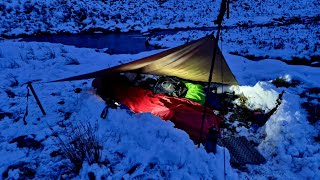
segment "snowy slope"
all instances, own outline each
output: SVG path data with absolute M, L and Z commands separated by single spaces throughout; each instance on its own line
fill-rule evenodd
M 195 27 L 212 27 L 219 10 L 221 0 L 201 0 L 196 3 L 192 0 L 169 0 L 162 4 L 157 0 L 114 0 L 110 1 L 90 0 L 49 0 L 4 0 L 0 2 L 0 35 L 8 35 L 8 36 L 25 34 L 29 35 L 43 33 L 74 33 L 99 30 L 114 31 L 146 31 L 154 29 L 180 28 Z M 230 19 L 226 21 L 226 25 L 240 25 L 263 24 L 273 23 L 280 24 L 288 22 L 292 23 L 319 20 L 320 10 L 320 4 L 318 0 L 300 1 L 275 0 L 261 1 L 245 0 L 247 1 L 231 1 L 230 10 Z
M 34 35 L 45 34 L 75 33 L 86 32 L 119 32 L 138 31 L 143 32 L 161 29 L 214 27 L 213 22 L 218 14 L 221 1 L 203 0 L 195 2 L 191 0 L 169 0 L 164 3 L 160 3 L 156 0 L 117 0 L 109 1 L 87 0 L 70 0 L 66 1 L 62 0 L 41 1 L 37 0 L 4 0 L 0 2 L 0 36 Z M 225 20 L 223 25 L 226 29 L 223 30 L 223 37 L 227 44 L 226 49 L 236 55 L 240 55 L 252 59 L 266 59 L 271 58 L 285 60 L 294 60 L 298 63 L 304 63 L 305 60 L 312 60 L 308 63 L 318 64 L 319 67 L 320 46 L 319 42 L 320 36 L 320 4 L 318 0 L 302 1 L 273 0 L 261 1 L 245 0 L 247 1 L 231 1 L 230 8 L 230 18 Z
M 307 62 L 320 63 L 320 46 L 319 42 L 320 36 L 320 28 L 319 30 L 320 23 L 310 25 L 296 25 L 273 27 L 257 27 L 246 29 L 248 28 L 234 28 L 222 30 L 221 37 L 219 45 L 229 53 L 237 55 L 244 56 L 253 60 L 267 59 L 269 58 L 281 60 L 294 60 L 302 62 Z M 215 31 L 190 30 L 188 31 L 180 31 L 174 34 L 153 36 L 147 40 L 152 45 L 163 48 L 174 47 L 210 34 Z

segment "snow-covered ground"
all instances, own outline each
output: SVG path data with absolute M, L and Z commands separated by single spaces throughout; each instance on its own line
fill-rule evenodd
M 34 99 L 29 97 L 29 114 L 26 119 L 27 125 L 22 120 L 25 113 L 27 89 L 23 83 L 33 80 L 39 80 L 46 81 L 92 71 L 122 63 L 128 62 L 162 50 L 141 53 L 134 55 L 110 55 L 97 52 L 92 49 L 78 48 L 57 44 L 29 42 L 19 42 L 15 40 L 5 40 L 0 42 L 1 82 L 0 86 L 1 112 L 9 113 L 0 118 L 0 152 L 1 156 L 0 169 L 3 178 L 7 177 L 15 179 L 35 173 L 31 176 L 37 179 L 46 178 L 55 178 L 64 174 L 63 178 L 88 178 L 88 173 L 92 172 L 98 177 L 108 177 L 114 179 L 150 178 L 159 179 L 165 178 L 188 179 L 223 179 L 223 149 L 220 147 L 216 155 L 206 153 L 203 147 L 197 148 L 185 132 L 174 128 L 174 124 L 163 121 L 149 114 L 131 114 L 124 110 L 111 110 L 106 120 L 100 119 L 100 114 L 105 104 L 94 92 L 91 86 L 91 80 L 57 83 L 33 84 L 48 115 L 43 116 L 38 108 Z M 227 162 L 227 169 L 228 179 L 279 179 L 316 179 L 320 173 L 320 144 L 316 140 L 319 135 L 319 121 L 313 125 L 308 122 L 306 110 L 302 109 L 300 104 L 309 100 L 298 96 L 305 90 L 315 87 L 320 87 L 319 81 L 320 69 L 304 66 L 291 66 L 277 60 L 250 61 L 242 57 L 229 54 L 224 50 L 226 58 L 241 86 L 232 88 L 236 93 L 245 95 L 248 99 L 247 106 L 254 109 L 259 108 L 266 111 L 270 110 L 274 105 L 278 95 L 282 90 L 286 91 L 283 101 L 279 108 L 266 124 L 255 133 L 250 129 L 242 127 L 237 128 L 237 134 L 245 136 L 258 144 L 257 149 L 268 159 L 266 163 L 258 166 L 248 165 L 246 170 L 233 170 Z M 97 133 L 103 144 L 102 160 L 110 164 L 84 164 L 78 176 L 65 174 L 65 165 L 69 162 L 60 155 L 54 155 L 58 149 L 56 138 L 56 133 L 63 137 L 68 136 L 67 132 L 80 122 L 89 122 L 97 127 Z M 293 79 L 301 82 L 299 86 L 287 88 L 277 88 L 269 81 L 281 77 L 289 81 Z M 311 102 L 319 105 L 320 94 L 310 94 L 315 99 Z M 24 145 L 19 145 L 17 138 L 28 140 Z M 76 88 L 82 88 L 81 94 L 74 93 Z M 26 172 L 26 166 L 31 169 Z
M 27 105 L 27 93 L 26 82 L 39 80 L 43 82 L 97 70 L 134 60 L 160 51 L 145 52 L 133 55 L 111 55 L 97 52 L 93 49 L 78 48 L 59 44 L 28 42 L 19 42 L 15 40 L 0 40 L 0 179 L 21 179 L 25 178 L 44 179 L 71 179 L 88 179 L 92 171 L 97 178 L 122 179 L 223 179 L 223 148 L 219 147 L 217 155 L 207 154 L 203 147 L 197 148 L 185 132 L 174 128 L 174 123 L 163 121 L 149 114 L 132 114 L 120 109 L 110 111 L 106 120 L 99 118 L 105 103 L 95 93 L 91 85 L 91 80 L 56 83 L 34 83 L 33 85 L 48 115 L 43 116 L 32 96 L 29 97 L 28 107 L 27 126 L 23 121 Z M 310 122 L 310 113 L 301 104 L 306 104 L 310 107 L 320 107 L 320 68 L 288 65 L 275 59 L 291 60 L 295 57 L 310 59 L 320 57 L 319 30 L 320 0 L 302 1 L 274 0 L 262 1 L 231 1 L 230 18 L 223 24 L 230 27 L 222 31 L 222 42 L 219 43 L 230 66 L 241 86 L 230 88 L 236 93 L 247 97 L 246 107 L 267 111 L 273 108 L 279 93 L 285 90 L 282 104 L 265 125 L 256 131 L 242 127 L 236 127 L 237 134 L 244 136 L 256 143 L 258 151 L 268 160 L 264 165 L 249 165 L 240 169 L 232 169 L 228 163 L 229 155 L 226 150 L 227 161 L 226 165 L 227 179 L 318 179 L 320 174 L 320 120 L 314 123 Z M 9 36 L 25 34 L 30 35 L 41 33 L 75 33 L 98 30 L 117 31 L 139 31 L 143 32 L 155 29 L 197 27 L 210 27 L 218 12 L 220 1 L 204 0 L 199 1 L 185 0 L 169 0 L 162 4 L 155 0 L 96 1 L 92 0 L 53 0 L 49 1 L 31 0 L 1 0 L 0 5 L 0 36 Z M 68 137 L 71 129 L 81 122 L 89 122 L 97 127 L 97 134 L 102 144 L 102 154 L 101 163 L 90 164 L 84 163 L 78 175 L 66 173 L 66 166 L 69 162 L 61 156 L 57 142 L 57 134 L 62 138 Z M 203 36 L 212 32 L 200 31 L 185 31 L 173 35 L 152 37 L 149 43 L 163 47 L 172 47 Z M 280 77 L 288 82 L 295 81 L 301 82 L 296 86 L 287 88 L 274 86 L 270 81 Z M 272 26 L 266 27 L 238 28 L 233 26 L 254 26 L 259 24 Z M 264 61 L 253 61 L 233 54 L 254 58 L 264 58 Z M 289 26 L 273 26 L 276 24 L 284 24 L 289 22 Z M 81 93 L 76 93 L 76 88 L 81 88 Z M 318 113 L 312 116 L 319 119 Z M 311 108 L 315 113 L 320 111 Z
M 309 61 L 315 63 L 320 63 L 320 21 L 319 23 L 304 25 L 303 24 L 295 25 L 273 27 L 235 28 L 226 29 L 222 30 L 221 37 L 219 45 L 229 53 L 244 56 L 253 60 L 267 59 L 269 58 L 283 60 L 292 60 Z M 173 47 L 212 33 L 212 31 L 191 30 L 189 31 L 181 31 L 174 34 L 153 36 L 147 41 L 152 45 L 159 47 Z
M 127 62 L 156 52 L 141 53 L 136 55 L 110 55 L 97 52 L 91 49 L 81 49 L 57 44 L 43 43 L 30 43 L 10 41 L 2 41 L 0 45 L 1 53 L 1 82 L 0 87 L 1 107 L 0 111 L 9 113 L 0 119 L 0 153 L 1 157 L 0 166 L 1 177 L 17 179 L 28 175 L 36 179 L 49 178 L 56 179 L 66 171 L 67 160 L 58 155 L 53 155 L 58 152 L 56 133 L 61 137 L 68 136 L 67 132 L 80 122 L 89 122 L 93 125 L 98 124 L 97 133 L 103 144 L 102 161 L 111 163 L 106 165 L 98 164 L 89 165 L 84 164 L 78 177 L 63 175 L 64 178 L 76 178 L 88 179 L 88 172 L 93 172 L 99 180 L 102 177 L 114 179 L 143 178 L 159 179 L 163 178 L 186 179 L 223 179 L 223 149 L 219 148 L 216 155 L 206 153 L 203 147 L 197 149 L 186 133 L 173 127 L 173 123 L 163 121 L 149 114 L 131 114 L 124 110 L 110 110 L 107 119 L 101 119 L 100 115 L 105 105 L 101 98 L 96 96 L 91 85 L 91 80 L 74 82 L 34 84 L 35 89 L 48 115 L 43 116 L 39 110 L 34 99 L 29 97 L 28 115 L 26 119 L 27 125 L 24 125 L 23 121 L 27 100 L 27 89 L 23 83 L 32 80 L 39 80 L 46 81 L 95 70 L 114 65 L 120 62 Z M 237 177 L 236 173 L 231 168 L 228 162 L 229 157 L 227 152 L 227 169 L 228 177 L 232 179 Z M 82 92 L 78 95 L 73 91 L 77 88 L 81 88 Z M 134 167 L 138 168 L 134 172 L 129 171 Z M 26 173 L 26 167 L 30 168 Z
M 135 31 L 144 32 L 160 29 L 189 28 L 215 27 L 213 23 L 219 11 L 220 4 L 221 0 L 201 0 L 196 3 L 192 0 L 169 0 L 165 1 L 157 0 L 115 0 L 109 1 L 87 0 L 52 0 L 48 1 L 36 0 L 4 0 L 0 2 L 0 36 L 34 35 L 45 34 L 75 33 L 86 32 L 108 32 L 112 31 L 121 32 Z M 299 64 L 306 60 L 319 66 L 320 48 L 319 39 L 320 41 L 320 3 L 318 0 L 300 1 L 276 0 L 260 1 L 247 0 L 245 1 L 230 1 L 230 18 L 224 21 L 223 37 L 226 42 L 228 51 L 236 55 L 240 55 L 252 59 L 266 59 L 271 58 L 285 60 L 296 60 Z M 185 34 L 189 36 L 190 32 Z
M 268 59 L 263 61 L 253 62 L 241 57 L 236 57 L 232 55 L 225 53 L 226 58 L 229 62 L 229 64 L 234 71 L 238 80 L 242 86 L 232 88 L 236 93 L 241 94 L 248 98 L 248 107 L 255 109 L 260 108 L 267 111 L 274 107 L 278 95 L 283 89 L 285 92 L 282 103 L 276 113 L 272 115 L 265 125 L 256 132 L 249 129 L 243 128 L 237 129 L 239 135 L 243 135 L 258 143 L 258 149 L 264 156 L 267 160 L 267 163 L 259 166 L 247 165 L 248 170 L 240 173 L 240 179 L 318 179 L 320 172 L 320 143 L 316 139 L 319 135 L 320 126 L 319 118 L 317 124 L 310 124 L 308 120 L 306 111 L 301 107 L 301 103 L 306 102 L 311 103 L 312 100 L 315 105 L 319 106 L 320 102 L 320 93 L 311 95 L 316 99 L 311 100 L 305 98 L 301 98 L 301 94 L 308 89 L 320 87 L 319 81 L 320 69 L 303 66 L 296 66 L 288 65 L 277 60 Z M 297 80 L 302 82 L 297 87 L 283 88 L 277 88 L 268 81 L 280 77 L 288 81 Z
M 316 179 L 320 173 L 320 146 L 319 141 L 316 140 L 319 135 L 319 118 L 318 123 L 311 125 L 308 120 L 306 111 L 300 106 L 304 102 L 313 103 L 318 107 L 320 103 L 320 92 L 310 95 L 317 98 L 300 98 L 302 94 L 312 88 L 320 87 L 319 81 L 320 69 L 306 66 L 296 66 L 288 65 L 275 59 L 266 59 L 262 61 L 251 61 L 245 58 L 229 54 L 234 49 L 241 50 L 241 48 L 251 50 L 254 55 L 257 49 L 251 39 L 250 42 L 244 42 L 242 46 L 236 46 L 231 42 L 242 39 L 233 38 L 232 29 L 228 34 L 223 36 L 223 41 L 219 44 L 223 51 L 228 63 L 241 85 L 240 87 L 232 87 L 233 91 L 248 98 L 247 106 L 253 109 L 261 109 L 267 112 L 274 107 L 278 96 L 282 90 L 285 90 L 284 100 L 279 108 L 266 124 L 256 132 L 251 129 L 237 127 L 237 134 L 245 136 L 258 144 L 258 149 L 267 159 L 267 163 L 259 166 L 247 166 L 246 170 L 239 171 L 240 179 Z M 150 44 L 155 44 L 161 47 L 173 47 L 201 37 L 212 32 L 196 31 L 182 32 L 172 35 L 159 36 L 150 39 Z M 282 78 L 289 82 L 295 80 L 301 82 L 299 86 L 287 88 L 276 88 L 270 81 L 278 78 Z M 278 52 L 283 59 L 301 53 L 291 47 L 295 46 L 292 40 L 288 40 L 287 47 L 283 47 Z M 275 49 L 271 46 L 262 46 L 262 56 L 270 55 L 275 57 Z M 286 38 L 296 39 L 294 35 L 290 36 L 280 32 L 278 33 Z M 263 34 L 263 36 L 269 36 L 263 31 L 257 31 L 252 34 Z M 248 38 L 248 34 L 242 33 L 243 40 Z M 301 33 L 301 36 L 312 36 L 312 34 L 305 33 Z M 311 38 L 309 42 L 316 43 L 316 39 Z M 300 46 L 308 45 L 308 43 L 301 43 Z M 314 52 L 319 53 L 319 51 Z
M 92 0 L 33 0 L 2 0 L 0 3 L 0 35 L 8 35 L 8 36 L 25 34 L 30 35 L 42 33 L 76 33 L 88 31 L 102 30 L 111 31 L 146 31 L 156 29 L 180 28 L 195 27 L 212 27 L 219 10 L 221 0 L 200 0 L 196 2 L 193 0 L 168 0 L 163 3 L 158 0 L 112 0 L 108 1 Z M 315 19 L 319 20 L 320 10 L 320 4 L 318 0 L 305 0 L 301 1 L 295 0 L 290 1 L 286 0 L 276 0 L 260 1 L 246 0 L 244 1 L 230 1 L 230 19 L 226 20 L 226 25 L 230 26 L 237 25 L 245 26 L 255 24 L 282 24 L 288 22 L 304 22 L 311 19 Z

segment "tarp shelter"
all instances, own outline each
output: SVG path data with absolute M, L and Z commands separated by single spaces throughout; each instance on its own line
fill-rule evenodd
M 113 74 L 118 74 L 122 72 L 132 72 L 144 74 L 150 74 L 162 76 L 175 76 L 187 80 L 202 82 L 207 82 L 209 78 L 210 70 L 215 44 L 215 40 L 213 35 L 211 35 L 171 49 L 140 59 L 128 63 L 90 73 L 53 81 L 53 82 L 77 80 L 93 78 L 100 78 L 107 77 Z M 125 92 L 119 95 L 121 88 L 119 89 L 117 97 L 121 103 L 126 105 L 135 112 L 144 112 L 148 111 L 165 119 L 169 118 L 179 128 L 184 130 L 195 140 L 197 140 L 197 135 L 200 131 L 201 120 L 203 109 L 204 108 L 201 104 L 186 100 L 170 97 L 155 95 L 149 92 L 151 99 L 146 99 L 146 96 L 141 96 L 145 90 L 135 88 L 137 97 L 133 97 L 133 90 L 129 95 Z M 238 84 L 223 56 L 218 46 L 217 48 L 217 52 L 213 71 L 212 82 L 233 85 Z M 204 124 L 204 134 L 203 138 L 206 137 L 208 129 L 213 126 L 217 127 L 220 121 L 218 116 L 214 115 L 213 112 L 208 112 Z M 148 101 L 155 103 L 151 105 Z M 154 107 L 156 109 L 150 109 L 150 107 Z M 116 88 L 115 84 L 111 87 Z M 105 78 L 109 79 L 113 78 Z
M 133 72 L 145 74 L 150 74 L 162 76 L 175 76 L 184 79 L 193 81 L 208 82 L 215 43 L 215 39 L 213 35 L 210 35 L 183 45 L 137 60 L 124 64 L 113 67 L 90 73 L 54 81 L 54 82 L 86 79 L 99 77 L 103 77 L 109 74 L 124 72 Z M 215 63 L 213 71 L 212 82 L 234 85 L 238 84 L 234 76 L 225 60 L 218 46 L 217 53 L 215 60 Z

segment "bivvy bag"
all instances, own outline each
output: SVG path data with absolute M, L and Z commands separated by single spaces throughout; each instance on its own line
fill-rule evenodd
M 182 81 L 175 77 L 160 77 L 157 82 L 154 88 L 153 92 L 157 94 L 164 94 L 169 96 L 178 97 L 185 97 L 186 94 L 188 89 L 187 88 L 185 84 Z

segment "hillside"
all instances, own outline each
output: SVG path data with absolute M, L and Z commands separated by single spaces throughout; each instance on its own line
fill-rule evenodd
M 62 0 L 41 1 L 37 0 L 5 0 L 0 2 L 0 36 L 6 37 L 24 35 L 40 35 L 74 33 L 111 32 L 121 32 L 136 31 L 145 32 L 159 29 L 190 28 L 195 28 L 214 27 L 214 21 L 219 11 L 220 1 L 204 0 L 196 2 L 189 0 L 169 0 L 164 3 L 161 3 L 155 0 L 115 0 L 111 1 L 89 0 L 70 0 L 66 1 Z M 320 4 L 318 0 L 304 1 L 289 1 L 283 0 L 262 2 L 260 1 L 247 1 L 230 2 L 230 18 L 225 20 L 223 35 L 224 40 L 228 42 L 228 52 L 246 57 L 254 60 L 272 58 L 282 60 L 294 60 L 293 64 L 315 64 L 320 67 L 320 46 L 319 42 L 320 36 Z
M 181 28 L 196 27 L 194 28 L 209 27 L 214 27 L 213 23 L 219 11 L 220 1 L 202 0 L 195 3 L 191 0 L 169 0 L 164 3 L 154 0 L 112 0 L 108 1 L 92 0 L 83 0 L 79 1 L 75 0 L 50 0 L 45 1 L 39 0 L 4 0 L 0 2 L 0 35 L 4 36 L 45 34 L 66 33 L 75 33 L 98 30 L 107 31 L 119 31 L 123 32 L 132 31 L 146 31 L 156 29 Z M 305 23 L 309 24 L 319 21 L 320 9 L 320 4 L 318 0 L 303 1 L 271 0 L 266 2 L 247 0 L 245 1 L 231 1 L 230 10 L 230 19 L 226 20 L 226 26 L 234 26 L 238 25 L 245 26 L 259 24 L 268 24 Z

